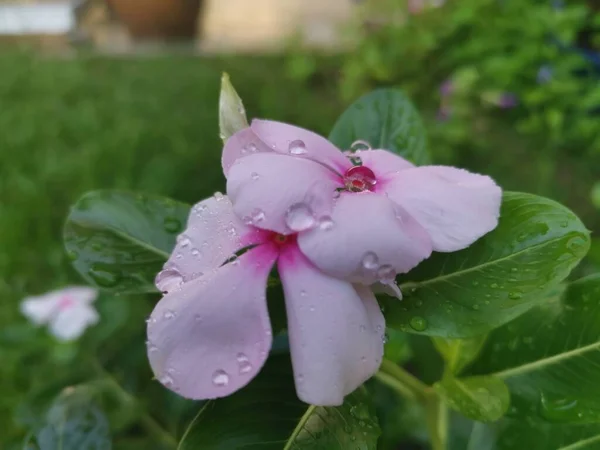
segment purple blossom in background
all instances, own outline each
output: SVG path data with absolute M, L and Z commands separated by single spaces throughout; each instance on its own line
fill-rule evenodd
M 447 79 L 447 80 L 443 82 L 440 86 L 440 94 L 443 98 L 452 94 L 454 90 L 454 85 L 451 79 Z
M 542 65 L 538 71 L 537 76 L 537 82 L 540 84 L 544 84 L 550 82 L 553 77 L 553 71 L 551 66 L 547 65 Z
M 498 100 L 498 106 L 503 109 L 510 109 L 515 107 L 519 104 L 518 98 L 514 93 L 506 92 L 502 94 L 501 94 Z

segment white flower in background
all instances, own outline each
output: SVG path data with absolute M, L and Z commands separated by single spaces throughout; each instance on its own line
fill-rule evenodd
M 51 332 L 56 338 L 62 341 L 70 341 L 79 338 L 88 327 L 95 324 L 99 321 L 99 316 L 92 304 L 97 297 L 98 293 L 96 289 L 80 286 L 71 286 L 63 289 L 49 292 L 39 296 L 31 296 L 22 300 L 20 308 L 22 313 L 32 322 L 37 325 L 48 325 Z

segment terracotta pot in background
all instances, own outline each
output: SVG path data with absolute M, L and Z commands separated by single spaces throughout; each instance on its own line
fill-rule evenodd
M 174 39 L 182 40 L 193 39 L 196 35 L 196 28 L 202 0 L 106 0 L 109 5 L 127 28 L 132 37 L 137 40 Z

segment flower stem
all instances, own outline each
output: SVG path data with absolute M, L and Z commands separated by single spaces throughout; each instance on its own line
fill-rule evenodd
M 416 401 L 421 404 L 424 410 L 432 448 L 432 450 L 447 450 L 448 420 L 448 411 L 447 406 L 433 388 L 427 385 L 409 373 L 400 366 L 388 360 L 384 360 L 381 365 L 379 372 L 374 376 L 379 380 L 390 387 L 404 398 L 410 401 Z
M 177 440 L 169 433 L 152 417 L 146 413 L 136 398 L 123 388 L 112 375 L 106 370 L 99 363 L 95 362 L 94 366 L 103 379 L 106 384 L 124 404 L 129 405 L 134 411 L 138 412 L 139 421 L 146 431 L 167 449 L 176 449 L 178 445 Z

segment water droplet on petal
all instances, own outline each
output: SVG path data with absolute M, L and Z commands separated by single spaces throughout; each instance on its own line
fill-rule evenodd
M 155 284 L 158 289 L 163 293 L 167 293 L 179 288 L 183 283 L 183 278 L 181 274 L 176 269 L 172 268 L 167 268 L 158 273 L 155 279 Z
M 176 317 L 176 312 L 172 310 L 166 310 L 163 315 L 164 319 L 171 319 L 175 317 Z
M 188 247 L 191 243 L 191 242 L 190 238 L 183 234 L 181 235 L 179 235 L 177 239 L 177 243 L 183 248 L 184 248 Z
M 242 153 L 253 153 L 257 151 L 257 147 L 255 144 L 251 143 L 249 143 L 242 149 Z
M 307 204 L 303 203 L 296 203 L 289 208 L 286 215 L 286 224 L 291 230 L 299 232 L 311 228 L 315 224 L 315 220 L 314 215 L 311 208 Z
M 257 180 L 260 178 L 259 174 L 255 172 L 252 172 L 251 175 L 251 179 L 256 181 Z
M 217 201 L 221 201 L 226 197 L 220 192 L 218 191 L 214 193 L 214 196 Z
M 324 216 L 319 219 L 319 228 L 324 231 L 328 231 L 334 228 L 334 223 L 330 216 Z
M 300 292 L 300 296 L 302 297 L 306 297 L 307 296 L 307 292 L 305 290 L 301 290 Z
M 194 249 L 191 249 L 191 252 L 192 256 L 197 257 L 200 255 L 200 250 L 196 248 L 192 248 Z
M 248 357 L 243 353 L 237 353 L 239 354 L 235 357 L 238 363 L 239 369 L 239 373 L 242 374 L 246 374 L 250 372 L 253 368 L 252 364 L 250 362 Z
M 353 142 L 350 147 L 352 151 L 367 151 L 372 149 L 371 144 L 368 142 L 364 140 L 358 140 L 354 142 Z
M 255 224 L 262 222 L 265 218 L 266 216 L 263 210 L 257 208 L 252 211 L 251 216 L 252 223 Z
M 217 386 L 218 387 L 224 387 L 228 385 L 229 383 L 229 375 L 223 370 L 216 370 L 213 374 L 212 379 L 213 385 Z
M 381 283 L 386 284 L 392 284 L 395 280 L 396 272 L 394 268 L 389 264 L 385 264 L 380 267 L 377 272 L 377 277 Z
M 304 142 L 301 140 L 295 140 L 289 143 L 289 153 L 293 154 L 294 155 L 303 155 L 307 153 L 306 147 Z
M 168 375 L 163 375 L 165 376 L 160 377 L 159 381 L 166 387 L 169 388 L 173 388 L 174 384 L 174 381 L 172 377 Z
M 363 268 L 370 271 L 377 270 L 379 266 L 379 262 L 378 258 L 376 254 L 372 252 L 367 252 L 363 257 L 362 262 Z

